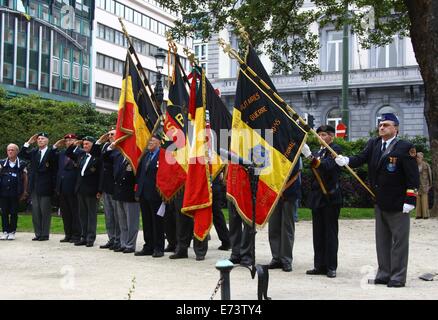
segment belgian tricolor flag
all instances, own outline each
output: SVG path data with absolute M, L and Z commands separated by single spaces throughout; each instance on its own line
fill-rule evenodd
M 199 78 L 199 85 L 196 90 L 195 97 L 193 95 L 193 91 L 191 91 L 191 101 L 195 102 L 194 108 L 189 107 L 193 112 L 191 119 L 194 127 L 193 138 L 190 144 L 189 161 L 188 171 L 184 195 L 183 206 L 182 211 L 187 214 L 193 216 L 194 220 L 194 236 L 201 241 L 207 236 L 212 224 L 212 198 L 210 162 L 208 152 L 208 145 L 206 133 L 206 109 L 207 98 L 206 100 L 207 91 L 205 73 L 203 69 L 200 76 L 196 73 L 200 70 L 194 70 L 192 79 L 193 89 Z
M 188 167 L 187 159 L 188 155 L 187 138 L 187 113 L 189 96 L 185 84 L 179 62 L 179 56 L 174 53 L 174 65 L 173 72 L 170 79 L 167 108 L 164 123 L 164 132 L 167 140 L 161 146 L 159 157 L 159 165 L 157 175 L 156 185 L 162 196 L 166 201 L 170 201 L 184 186 L 186 180 Z
M 149 95 L 129 52 L 128 53 L 125 63 L 121 94 L 119 101 L 119 106 L 117 123 L 115 136 L 117 147 L 132 165 L 134 172 L 136 172 L 140 158 L 141 158 L 153 131 L 155 127 L 159 122 L 159 114 L 156 109 L 150 95 Z
M 255 173 L 259 175 L 256 198 L 256 225 L 260 227 L 266 223 L 276 204 L 298 159 L 301 148 L 305 142 L 306 132 L 293 120 L 285 109 L 277 104 L 272 94 L 276 89 L 253 48 L 249 47 L 246 57 L 245 63 L 241 63 L 233 112 L 231 145 L 231 152 L 246 160 L 253 162 L 259 166 Z M 249 177 L 247 172 L 241 165 L 231 163 L 228 168 L 227 185 L 227 195 L 234 203 L 239 213 L 246 222 L 250 224 L 252 220 L 252 201 Z M 263 82 L 271 88 L 271 92 L 267 91 L 265 86 L 260 86 Z M 249 66 L 255 73 L 250 73 Z

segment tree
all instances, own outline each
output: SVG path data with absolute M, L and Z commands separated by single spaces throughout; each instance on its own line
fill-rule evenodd
M 73 132 L 80 136 L 91 135 L 97 137 L 108 131 L 109 126 L 116 124 L 117 114 L 106 114 L 98 112 L 90 104 L 80 105 L 69 102 L 61 102 L 43 99 L 38 96 L 26 96 L 7 99 L 4 90 L 0 90 L 0 155 L 5 156 L 6 147 L 8 143 L 14 143 L 20 146 L 25 142 L 34 134 L 41 131 L 48 132 L 52 144 L 60 139 L 67 133 Z
M 320 72 L 316 62 L 319 47 L 317 35 L 312 33 L 310 26 L 316 23 L 321 27 L 332 23 L 339 31 L 346 22 L 357 36 L 363 49 L 374 45 L 380 46 L 391 43 L 393 35 L 410 36 L 425 88 L 425 103 L 424 112 L 428 128 L 432 159 L 432 169 L 434 177 L 435 200 L 438 199 L 438 26 L 438 1 L 426 0 L 312 0 L 314 7 L 304 7 L 304 0 L 226 0 L 216 1 L 194 0 L 157 0 L 160 4 L 180 13 L 182 17 L 171 31 L 175 39 L 187 36 L 195 36 L 208 40 L 212 35 L 229 26 L 238 32 L 242 25 L 248 33 L 251 43 L 269 56 L 274 63 L 274 73 L 289 71 L 294 67 L 299 67 L 302 78 L 306 80 Z M 436 200 L 431 215 L 438 216 L 438 201 Z

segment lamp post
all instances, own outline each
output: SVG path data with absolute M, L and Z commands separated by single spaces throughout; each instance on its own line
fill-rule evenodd
M 155 89 L 154 87 L 154 92 L 158 102 L 160 109 L 162 108 L 163 96 L 163 87 L 161 79 L 162 77 L 161 71 L 163 70 L 165 60 L 166 56 L 165 50 L 159 48 L 158 47 L 157 52 L 154 56 L 155 58 L 157 71 Z

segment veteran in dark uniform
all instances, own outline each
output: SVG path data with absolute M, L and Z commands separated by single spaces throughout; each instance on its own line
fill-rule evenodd
M 78 176 L 75 188 L 78 198 L 79 215 L 81 224 L 81 240 L 75 243 L 76 246 L 84 245 L 88 247 L 92 247 L 96 238 L 97 216 L 98 203 L 101 196 L 101 192 L 99 184 L 101 165 L 100 157 L 101 151 L 100 146 L 95 144 L 95 140 L 92 136 L 87 136 L 69 147 L 64 154 L 69 157 L 78 165 Z M 76 148 L 81 142 L 84 148 Z
M 48 146 L 49 140 L 46 132 L 41 132 L 31 137 L 24 145 L 18 154 L 18 157 L 30 161 L 29 184 L 29 191 L 31 195 L 32 203 L 32 222 L 34 227 L 35 237 L 31 240 L 36 241 L 44 241 L 49 240 L 52 207 L 51 204 L 51 198 L 55 193 L 57 169 L 57 163 L 56 150 Z M 30 145 L 37 142 L 38 148 L 29 149 Z
M 24 200 L 27 196 L 27 177 L 26 162 L 20 160 L 17 156 L 19 149 L 17 145 L 12 143 L 7 146 L 7 158 L 0 160 L 0 204 L 2 215 L 2 220 L 3 234 L 0 236 L 0 240 L 15 240 L 15 235 L 17 227 L 19 203 L 19 200 Z
M 342 198 L 339 180 L 341 170 L 336 164 L 334 158 L 324 145 L 312 153 L 307 145 L 304 145 L 302 149 L 303 155 L 311 160 L 311 169 L 313 173 L 313 180 L 311 184 L 311 189 L 307 203 L 312 212 L 313 245 L 314 249 L 314 268 L 305 272 L 310 275 L 323 274 L 330 278 L 336 278 L 338 245 L 338 221 L 342 202 Z M 324 125 L 319 127 L 316 132 L 338 155 L 342 152 L 341 147 L 333 142 L 335 134 L 335 128 L 328 125 Z
M 362 152 L 349 158 L 341 156 L 336 157 L 336 163 L 341 166 L 348 164 L 352 167 L 357 167 L 368 163 L 368 173 L 370 184 L 376 196 L 375 212 L 376 222 L 376 243 L 378 266 L 378 271 L 373 283 L 378 284 L 385 284 L 389 287 L 404 287 L 406 281 L 408 260 L 410 220 L 409 212 L 415 208 L 416 200 L 416 190 L 419 185 L 419 173 L 416 161 L 416 152 L 414 146 L 410 143 L 397 138 L 399 121 L 395 115 L 391 113 L 382 114 L 382 116 L 378 131 L 380 137 L 370 139 Z
M 74 243 L 79 241 L 81 236 L 81 228 L 79 216 L 77 195 L 75 190 L 78 174 L 78 166 L 74 161 L 65 155 L 65 151 L 57 151 L 58 159 L 58 167 L 56 191 L 59 196 L 60 209 L 63 221 L 65 236 L 60 242 L 67 242 Z M 67 148 L 76 142 L 77 138 L 75 134 L 71 133 L 65 135 L 64 138 L 55 143 L 54 148 L 64 146 Z

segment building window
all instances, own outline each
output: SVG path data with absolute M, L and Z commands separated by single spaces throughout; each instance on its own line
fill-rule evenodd
M 115 8 L 115 14 L 120 17 L 124 17 L 124 6 L 121 4 L 117 2 L 116 1 Z
M 393 41 L 389 44 L 385 46 L 379 47 L 376 48 L 376 64 L 377 68 L 381 68 L 396 67 L 398 66 L 399 54 L 399 49 L 398 51 L 399 43 L 400 39 L 396 35 L 394 38 L 393 36 Z
M 40 10 L 41 16 L 41 18 L 46 21 L 49 21 L 49 7 L 46 5 L 42 5 L 41 8 L 41 12 Z
M 12 79 L 13 75 L 12 68 L 12 64 L 6 63 L 4 63 L 3 70 L 3 77 L 7 79 Z
M 114 13 L 115 11 L 115 5 L 114 0 L 106 0 L 105 10 L 109 12 Z
M 342 45 L 343 31 L 328 31 L 327 34 L 327 71 L 342 71 Z
M 97 98 L 118 102 L 118 101 L 120 97 L 121 89 L 99 83 L 96 83 L 96 98 Z
M 144 15 L 142 17 L 142 26 L 147 29 L 149 30 L 150 28 L 150 18 L 148 16 Z
M 336 128 L 338 124 L 342 122 L 342 117 L 341 110 L 338 108 L 333 108 L 328 112 L 327 117 L 326 124 L 331 126 L 334 128 Z
M 83 67 L 82 72 L 82 79 L 83 83 L 88 84 L 89 82 L 89 68 L 85 67 Z
M 68 79 L 62 78 L 61 85 L 61 90 L 67 92 L 71 91 L 70 90 L 69 85 L 70 80 Z
M 70 62 L 66 60 L 63 60 L 62 71 L 63 78 L 70 78 Z
M 60 71 L 60 66 L 59 59 L 55 58 L 52 58 L 52 73 L 56 75 L 59 75 Z
M 72 93 L 79 95 L 80 86 L 80 82 L 78 81 L 73 81 L 72 84 Z
M 60 77 L 58 76 L 52 76 L 52 89 L 55 90 L 59 90 L 60 86 L 59 88 Z
M 73 73 L 72 71 L 73 75 L 72 73 L 73 80 L 79 81 L 80 73 L 80 65 L 77 63 L 73 63 Z
M 133 9 L 129 8 L 130 7 L 125 7 L 125 19 L 128 21 L 133 22 Z
M 46 73 L 41 73 L 41 86 L 44 87 L 48 87 L 49 77 L 50 76 Z

